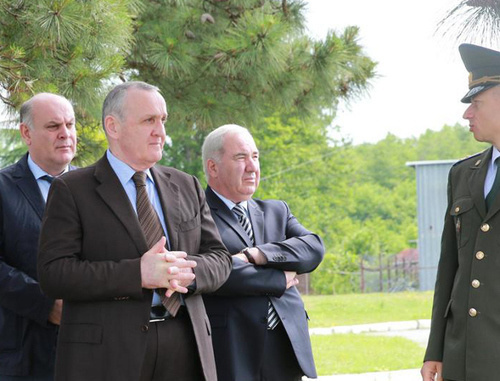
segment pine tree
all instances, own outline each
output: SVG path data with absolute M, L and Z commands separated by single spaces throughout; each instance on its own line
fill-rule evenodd
M 444 35 L 450 35 L 451 38 L 463 40 L 469 42 L 475 42 L 484 45 L 493 45 L 493 48 L 498 47 L 500 35 L 500 0 L 460 0 L 445 16 L 438 26 L 438 29 L 442 31 Z
M 87 136 L 94 137 L 101 107 L 106 81 L 121 72 L 124 62 L 124 57 L 133 42 L 132 33 L 133 19 L 140 11 L 140 0 L 0 0 L 0 97 L 10 113 L 14 122 L 17 117 L 16 111 L 20 104 L 38 92 L 54 92 L 65 96 L 73 102 L 80 125 L 93 126 L 91 134 L 80 133 L 79 157 L 91 157 L 91 151 L 96 149 Z M 3 136 L 13 136 L 7 133 Z
M 349 99 L 365 90 L 368 81 L 374 74 L 375 65 L 363 52 L 357 41 L 358 31 L 356 27 L 347 28 L 340 36 L 330 32 L 324 40 L 316 41 L 306 35 L 304 28 L 304 2 L 297 0 L 150 0 L 137 20 L 136 43 L 127 60 L 127 65 L 131 70 L 128 74 L 129 78 L 138 78 L 159 86 L 167 101 L 169 117 L 166 127 L 173 144 L 167 150 L 167 162 L 193 173 L 200 174 L 200 146 L 206 133 L 222 124 L 235 123 L 251 128 L 268 116 L 275 114 L 286 114 L 304 119 L 325 115 L 329 121 L 335 114 L 337 103 L 340 98 Z

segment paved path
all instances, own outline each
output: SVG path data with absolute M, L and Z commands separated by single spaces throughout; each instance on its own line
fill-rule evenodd
M 343 326 L 327 328 L 314 328 L 310 329 L 310 335 L 316 335 L 338 333 L 366 333 L 375 335 L 396 336 L 400 336 L 414 341 L 425 347 L 427 343 L 430 327 L 430 320 L 416 320 L 414 321 L 392 322 L 347 326 Z M 323 376 L 318 377 L 316 381 L 421 381 L 420 369 L 411 369 L 409 370 L 404 370 L 385 372 L 377 372 L 358 374 Z M 303 381 L 312 381 L 312 379 L 304 378 Z

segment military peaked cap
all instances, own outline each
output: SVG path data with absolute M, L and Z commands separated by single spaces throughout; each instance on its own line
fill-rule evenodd
M 469 72 L 469 90 L 465 96 L 461 99 L 461 102 L 470 104 L 472 97 L 492 87 L 500 84 L 500 52 L 494 50 L 471 44 L 461 44 L 459 47 L 460 54 L 466 68 Z

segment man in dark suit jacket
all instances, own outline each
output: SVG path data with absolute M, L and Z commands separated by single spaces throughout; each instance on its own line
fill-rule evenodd
M 156 87 L 140 82 L 126 82 L 114 88 L 107 96 L 103 108 L 103 122 L 109 147 L 104 157 L 90 167 L 71 172 L 54 181 L 49 196 L 41 231 L 38 270 L 42 289 L 50 296 L 64 299 L 64 306 L 59 336 L 56 363 L 56 381 L 129 381 L 164 380 L 193 381 L 200 380 L 215 381 L 216 377 L 210 327 L 200 293 L 214 291 L 227 279 L 231 266 L 231 259 L 220 238 L 205 200 L 204 194 L 196 178 L 174 169 L 155 165 L 161 158 L 166 137 L 164 125 L 167 118 L 166 103 Z M 151 246 L 147 229 L 138 218 L 140 207 L 134 179 L 136 172 L 146 173 L 146 187 L 150 203 L 164 236 Z M 181 307 L 179 312 L 170 311 L 155 302 L 156 297 L 176 298 L 180 295 Z
M 497 381 L 500 376 L 500 265 L 499 255 L 500 200 L 498 196 L 500 185 L 500 163 L 497 159 L 500 155 L 500 52 L 469 44 L 464 44 L 459 47 L 462 58 L 469 73 L 469 91 L 461 102 L 470 103 L 464 115 L 476 140 L 491 143 L 492 147 L 481 153 L 458 162 L 450 170 L 448 184 L 448 205 L 442 237 L 441 253 L 437 275 L 429 341 L 421 372 L 424 381 L 444 380 L 465 381 Z
M 62 305 L 62 301 L 49 298 L 41 293 L 36 272 L 36 259 L 40 226 L 50 182 L 44 179 L 44 176 L 57 176 L 70 169 L 69 164 L 75 155 L 76 143 L 75 118 L 73 108 L 69 101 L 58 95 L 40 92 L 22 105 L 20 112 L 20 133 L 28 148 L 28 153 L 15 164 L 0 171 L 0 381 L 20 380 L 45 381 L 53 380 L 56 340 Z
M 208 135 L 203 146 L 203 159 L 205 172 L 209 186 L 206 191 L 207 201 L 224 243 L 233 257 L 233 269 L 226 283 L 214 295 L 205 295 L 204 300 L 212 327 L 214 348 L 219 381 L 289 381 L 300 380 L 304 374 L 312 378 L 316 377 L 316 373 L 308 330 L 307 317 L 302 300 L 295 286 L 298 282 L 294 275 L 313 271 L 320 263 L 325 252 L 321 238 L 303 227 L 292 214 L 285 202 L 276 200 L 259 200 L 251 198 L 258 186 L 260 175 L 258 150 L 252 137 L 247 129 L 236 125 L 227 125 L 218 128 Z M 232 208 L 236 206 L 244 207 L 249 223 L 240 223 Z

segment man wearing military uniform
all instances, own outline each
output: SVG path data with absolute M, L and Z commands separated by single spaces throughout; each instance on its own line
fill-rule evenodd
M 460 381 L 500 381 L 500 197 L 496 197 L 500 186 L 500 160 L 496 160 L 500 155 L 500 52 L 469 44 L 462 44 L 459 48 L 462 59 L 469 73 L 469 91 L 461 101 L 470 104 L 463 116 L 469 123 L 470 130 L 478 141 L 491 143 L 492 147 L 481 153 L 458 162 L 450 170 L 448 182 L 448 208 L 446 214 L 434 298 L 430 337 L 421 372 L 423 381 L 445 380 Z

